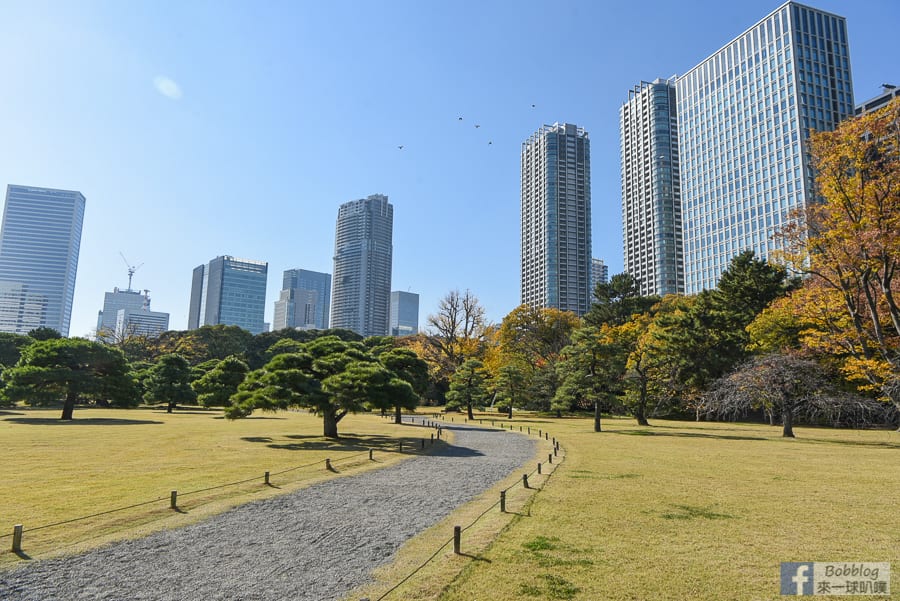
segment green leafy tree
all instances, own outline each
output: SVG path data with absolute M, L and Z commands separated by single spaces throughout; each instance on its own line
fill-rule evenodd
M 41 326 L 32 330 L 27 335 L 34 340 L 42 341 L 62 338 L 61 333 L 55 329 L 45 326 Z
M 224 407 L 229 406 L 231 397 L 237 392 L 238 388 L 244 381 L 249 370 L 247 364 L 234 355 L 218 362 L 216 366 L 201 377 L 193 381 L 191 386 L 196 394 L 198 402 L 204 407 Z
M 190 384 L 191 368 L 187 360 L 179 354 L 169 354 L 161 357 L 157 363 L 149 370 L 148 375 L 144 382 L 145 389 L 144 398 L 145 402 L 164 401 L 167 405 L 167 413 L 171 413 L 176 409 L 178 404 L 196 404 L 197 396 Z
M 401 409 L 414 409 L 417 403 L 417 396 L 410 384 L 379 363 L 356 361 L 347 365 L 344 370 L 325 379 L 322 383 L 323 390 L 330 395 L 332 403 L 340 407 L 335 424 L 335 437 L 337 422 L 348 413 L 360 411 L 366 408 L 385 410 L 394 406 L 399 417 Z
M 377 356 L 380 363 L 398 377 L 409 384 L 415 394 L 411 399 L 404 395 L 398 396 L 393 406 L 395 413 L 395 423 L 402 423 L 402 410 L 413 410 L 418 404 L 419 399 L 424 395 L 429 386 L 429 368 L 427 363 L 412 350 L 403 348 L 394 348 Z
M 558 415 L 563 410 L 586 409 L 593 405 L 595 412 L 595 431 L 600 431 L 600 408 L 604 405 L 610 408 L 618 405 L 618 396 L 624 391 L 624 379 L 627 360 L 630 349 L 615 326 L 605 325 L 598 328 L 590 325 L 585 325 L 573 334 L 572 343 L 563 350 L 563 358 L 557 367 L 561 383 L 553 400 L 552 408 L 556 410 Z
M 466 407 L 468 419 L 474 419 L 473 406 L 484 403 L 488 399 L 487 378 L 482 361 L 475 359 L 468 359 L 462 363 L 453 375 L 450 381 L 450 389 L 447 395 L 448 407 Z
M 658 296 L 642 296 L 640 292 L 640 281 L 627 273 L 614 275 L 607 283 L 599 282 L 594 289 L 594 301 L 584 319 L 587 324 L 598 327 L 604 324 L 613 325 L 621 325 L 630 319 L 633 315 L 645 313 L 660 300 Z
M 20 358 L 22 349 L 36 340 L 28 336 L 12 333 L 0 332 L 0 367 L 10 367 L 16 364 Z
M 362 397 L 349 394 L 346 380 L 330 379 L 348 370 L 351 364 L 376 362 L 359 342 L 346 342 L 335 336 L 326 336 L 306 343 L 301 352 L 276 355 L 263 367 L 250 373 L 232 398 L 232 405 L 226 411 L 226 417 L 233 419 L 249 416 L 255 409 L 268 410 L 286 409 L 290 407 L 306 407 L 322 417 L 324 436 L 330 438 L 338 438 L 338 424 L 348 413 L 360 410 L 366 401 Z M 372 389 L 372 399 L 380 399 L 381 390 Z M 352 372 L 360 374 L 355 366 Z
M 519 407 L 523 406 L 528 393 L 528 385 L 526 372 L 521 365 L 514 363 L 506 363 L 500 367 L 494 381 L 495 398 L 499 406 L 504 407 L 508 414 L 508 418 L 512 420 L 514 407 Z
M 75 338 L 53 338 L 36 342 L 24 348 L 17 364 L 3 372 L 3 379 L 6 385 L 2 395 L 11 402 L 23 401 L 31 405 L 46 405 L 63 400 L 61 419 L 72 420 L 76 404 L 86 401 L 125 407 L 137 404 L 138 400 L 133 379 L 123 353 L 117 349 L 103 344 Z

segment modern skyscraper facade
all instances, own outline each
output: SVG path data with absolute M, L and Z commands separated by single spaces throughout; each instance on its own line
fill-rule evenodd
M 639 280 L 641 293 L 645 295 L 661 295 L 684 292 L 684 267 L 678 149 L 678 135 L 675 85 L 673 81 L 658 79 L 651 83 L 642 82 L 629 92 L 629 99 L 620 109 L 621 184 L 624 262 L 625 271 Z
M 137 309 L 121 309 L 117 311 L 117 317 L 115 335 L 117 339 L 123 339 L 129 336 L 157 337 L 168 329 L 170 313 L 150 311 L 148 307 Z
M 608 267 L 602 259 L 592 258 L 591 263 L 591 302 L 593 302 L 593 291 L 598 283 L 608 283 L 609 278 L 608 271 Z
M 129 290 L 128 293 L 136 294 L 142 302 L 139 307 L 129 306 L 120 308 L 114 312 L 116 316 L 113 333 L 104 339 L 122 340 L 130 336 L 137 336 L 156 337 L 168 330 L 170 313 L 150 311 L 149 291 L 145 290 L 143 294 L 139 292 Z M 100 330 L 98 325 L 98 338 L 100 338 Z M 106 293 L 108 298 L 110 293 Z
M 537 308 L 551 307 L 583 314 L 588 310 L 591 300 L 591 204 L 590 181 L 590 144 L 587 132 L 575 124 L 556 124 L 544 126 L 523 143 L 521 158 L 521 302 Z
M 123 309 L 140 310 L 145 304 L 145 295 L 136 290 L 121 290 L 115 286 L 114 291 L 105 293 L 103 308 L 98 313 L 96 335 L 97 341 L 112 342 L 117 338 L 117 325 L 118 312 Z
M 329 322 L 329 309 L 331 294 L 331 274 L 299 269 L 290 269 L 283 272 L 283 285 L 279 300 L 275 302 L 273 325 L 274 330 L 289 328 L 314 329 L 327 329 Z
M 892 84 L 882 84 L 883 89 L 882 93 L 862 103 L 855 108 L 855 115 L 859 116 L 873 112 L 887 105 L 895 98 L 900 98 L 900 88 Z
M 332 286 L 331 327 L 349 329 L 363 336 L 387 335 L 389 331 L 390 299 L 390 289 L 392 270 L 392 243 L 393 209 L 386 195 L 376 194 L 366 198 L 345 203 L 340 206 L 336 224 L 334 266 Z
M 418 333 L 419 295 L 414 293 L 399 291 L 392 291 L 390 305 L 390 335 L 395 336 L 406 336 Z
M 191 296 L 188 319 L 188 329 L 196 329 L 203 325 L 236 325 L 254 334 L 260 333 L 266 330 L 264 319 L 267 272 L 267 262 L 240 259 L 230 256 L 219 256 L 208 263 L 197 267 L 193 272 Z
M 787 2 L 677 80 L 682 210 L 684 228 L 685 292 L 691 294 L 716 287 L 719 277 L 737 253 L 749 249 L 765 260 L 778 245 L 771 235 L 788 220 L 788 212 L 813 200 L 814 188 L 806 145 L 810 130 L 832 130 L 841 120 L 853 114 L 854 105 L 845 18 L 793 2 Z
M 8 185 L 0 235 L 0 331 L 25 334 L 37 327 L 50 327 L 64 336 L 68 336 L 70 323 L 86 198 L 80 192 L 14 185 Z

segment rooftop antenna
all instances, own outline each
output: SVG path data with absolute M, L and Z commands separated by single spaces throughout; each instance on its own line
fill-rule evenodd
M 132 291 L 131 288 L 132 280 L 134 273 L 145 263 L 135 266 L 130 264 L 129 262 L 122 252 L 120 251 L 120 255 L 125 262 L 128 269 L 128 287 L 127 291 Z

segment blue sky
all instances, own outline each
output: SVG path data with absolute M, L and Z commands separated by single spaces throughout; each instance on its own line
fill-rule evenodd
M 70 335 L 87 335 L 94 328 L 105 290 L 127 286 L 126 266 L 119 252 L 138 265 L 133 287 L 151 290 L 152 309 L 171 312 L 171 329 L 186 329 L 192 268 L 222 253 L 270 263 L 266 318 L 270 322 L 283 270 L 297 267 L 331 273 L 335 221 L 339 204 L 376 193 L 388 194 L 394 207 L 393 289 L 420 293 L 420 325 L 449 289 L 473 290 L 496 322 L 519 303 L 519 165 L 521 143 L 543 124 L 570 122 L 587 128 L 592 146 L 593 250 L 616 273 L 622 269 L 617 110 L 637 82 L 685 72 L 781 4 L 774 1 L 601 2 L 473 1 L 200 2 L 188 1 L 4 1 L 0 2 L 0 139 L 0 187 L 10 183 L 81 190 L 88 198 Z M 900 54 L 896 42 L 900 3 L 895 0 L 816 0 L 808 4 L 848 17 L 856 101 L 876 96 L 882 82 L 900 83 Z

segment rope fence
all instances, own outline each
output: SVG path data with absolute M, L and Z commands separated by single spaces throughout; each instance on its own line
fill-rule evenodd
M 473 527 L 491 511 L 499 506 L 501 513 L 506 513 L 505 501 L 507 492 L 520 485 L 536 494 L 542 490 L 555 470 L 543 473 L 546 477 L 541 485 L 537 486 L 529 485 L 528 478 L 536 474 L 542 475 L 542 464 L 538 463 L 536 468 L 529 473 L 523 475 L 522 481 L 517 481 L 508 487 L 500 491 L 500 499 L 492 504 L 474 518 L 465 527 L 455 526 L 453 536 L 443 543 L 426 559 L 402 579 L 372 601 L 383 601 L 438 557 L 445 548 L 453 542 L 454 548 L 454 554 L 461 555 L 461 533 Z M 554 436 L 552 440 L 553 452 L 549 454 L 549 463 L 553 463 L 552 458 L 557 456 L 561 447 L 559 442 Z M 538 429 L 538 439 L 549 440 L 549 435 Z M 491 420 L 491 426 L 494 427 L 494 420 Z M 505 429 L 505 424 L 501 424 L 501 428 Z M 514 431 L 511 424 L 509 430 Z M 559 466 L 561 460 L 554 465 Z M 518 432 L 522 432 L 521 425 Z M 527 432 L 531 434 L 530 427 Z M 479 419 L 479 423 L 483 422 Z
M 23 553 L 22 538 L 24 533 L 31 533 L 105 516 L 159 503 L 169 499 L 170 509 L 178 510 L 176 499 L 249 483 L 260 480 L 260 475 L 249 478 L 184 492 L 171 491 L 169 495 L 161 496 L 148 500 L 124 506 L 28 528 L 16 523 L 11 533 L 0 534 L 0 540 L 12 538 L 12 553 Z M 368 454 L 368 460 L 374 460 L 374 449 L 370 449 L 334 460 L 327 458 L 318 461 L 291 467 L 275 472 L 266 471 L 262 478 L 264 485 L 272 486 L 269 478 L 324 464 L 325 470 L 334 471 L 333 463 L 346 463 Z M 412 438 L 400 438 L 398 442 L 397 450 L 378 450 L 383 453 L 391 453 L 412 454 L 417 450 Z M 418 449 L 425 451 L 427 439 L 422 438 Z M 96 537 L 88 536 L 85 539 L 60 547 L 64 548 Z M 435 424 L 438 431 L 438 441 L 441 437 L 440 426 Z M 433 433 L 430 440 L 430 445 L 434 445 L 435 439 Z M 405 439 L 408 445 L 403 447 Z

